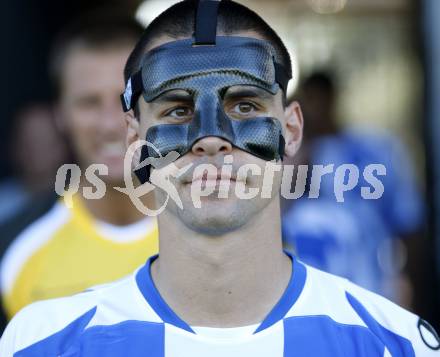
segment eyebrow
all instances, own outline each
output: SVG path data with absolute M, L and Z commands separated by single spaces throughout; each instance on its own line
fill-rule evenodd
M 257 98 L 271 100 L 274 96 L 270 93 L 265 90 L 255 87 L 240 87 L 240 88 L 228 90 L 230 89 L 228 89 L 224 95 L 223 99 L 229 99 L 250 98 Z
M 151 102 L 154 104 L 160 104 L 174 102 L 183 102 L 187 103 L 189 102 L 193 102 L 193 95 L 190 93 L 185 91 L 179 90 L 177 91 L 170 91 L 163 94 L 158 97 Z

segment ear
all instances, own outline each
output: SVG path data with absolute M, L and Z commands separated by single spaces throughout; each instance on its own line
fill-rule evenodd
M 139 140 L 139 120 L 134 116 L 133 111 L 125 113 L 124 119 L 127 126 L 126 143 L 127 150 L 130 150 L 130 146 L 134 143 Z M 130 154 L 133 159 L 132 164 L 133 169 L 140 161 L 140 150 L 136 150 Z
M 302 139 L 303 133 L 303 117 L 301 109 L 299 103 L 296 101 L 294 101 L 286 107 L 285 112 L 286 127 L 285 138 L 286 142 L 285 147 L 285 155 L 291 159 L 297 152 L 300 147 Z
M 126 146 L 128 147 L 133 143 L 139 139 L 139 122 L 135 117 L 132 111 L 125 113 L 124 117 L 126 125 L 127 125 L 127 129 Z

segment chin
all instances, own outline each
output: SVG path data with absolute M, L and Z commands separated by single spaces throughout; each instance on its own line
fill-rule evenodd
M 248 223 L 256 212 L 252 209 L 242 207 L 243 203 L 237 201 L 233 202 L 226 200 L 204 198 L 202 201 L 201 208 L 195 208 L 191 203 L 182 210 L 178 210 L 178 214 L 182 222 L 190 229 L 200 233 L 212 236 L 217 236 L 229 233 L 239 229 Z
M 209 236 L 220 236 L 237 230 L 244 226 L 246 222 L 239 220 L 230 219 L 217 216 L 207 217 L 200 216 L 195 219 L 188 220 L 183 222 L 192 230 L 199 233 Z

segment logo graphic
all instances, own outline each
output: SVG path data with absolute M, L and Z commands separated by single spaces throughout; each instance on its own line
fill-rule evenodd
M 261 199 L 270 199 L 279 192 L 284 199 L 300 199 L 306 192 L 306 183 L 310 181 L 309 189 L 307 193 L 309 199 L 319 199 L 322 190 L 325 197 L 333 195 L 337 203 L 344 203 L 347 192 L 352 192 L 349 199 L 357 195 L 366 200 L 380 199 L 384 192 L 384 184 L 379 178 L 387 174 L 386 166 L 382 164 L 369 164 L 362 169 L 353 164 L 342 164 L 335 168 L 335 164 L 321 165 L 283 165 L 270 161 L 264 164 L 247 163 L 233 166 L 233 155 L 224 155 L 222 163 L 218 162 L 214 165 L 206 162 L 190 163 L 180 169 L 175 163 L 181 154 L 171 150 L 165 157 L 150 141 L 138 140 L 129 146 L 124 157 L 124 187 L 112 187 L 127 195 L 138 210 L 145 215 L 156 216 L 163 212 L 170 199 L 182 210 L 184 205 L 174 184 L 176 179 L 190 183 L 192 202 L 195 208 L 202 208 L 201 197 L 217 195 L 218 199 L 228 199 L 230 194 L 235 194 L 235 198 L 246 200 L 252 199 L 260 195 Z M 85 199 L 99 199 L 104 197 L 107 188 L 105 182 L 99 177 L 108 175 L 109 168 L 102 164 L 93 164 L 86 168 L 83 179 L 92 186 L 80 185 L 83 174 L 80 167 L 75 164 L 65 164 L 58 169 L 55 184 L 55 191 L 64 199 L 67 206 L 72 207 L 72 197 L 81 190 Z M 155 152 L 155 157 L 148 157 L 137 165 L 137 170 L 151 165 L 149 181 L 137 187 L 133 180 L 132 170 L 133 160 L 139 151 L 144 146 Z M 141 198 L 157 188 L 167 195 L 163 203 L 159 208 L 148 208 Z M 252 178 L 257 185 L 248 184 Z M 191 174 L 186 172 L 193 167 Z M 234 182 L 235 189 L 230 185 Z M 363 181 L 359 181 L 362 174 Z
M 420 318 L 418 322 L 418 328 L 421 338 L 426 346 L 433 350 L 440 350 L 440 339 L 437 333 L 433 327 L 426 321 Z
M 179 208 L 183 210 L 183 205 L 176 189 L 172 182 L 170 181 L 170 177 L 178 178 L 194 165 L 191 163 L 179 169 L 173 162 L 179 158 L 179 153 L 172 151 L 163 157 L 159 151 L 153 144 L 143 140 L 138 140 L 129 146 L 124 159 L 124 178 L 125 188 L 115 187 L 115 189 L 128 195 L 136 208 L 144 214 L 150 216 L 157 216 L 164 210 L 170 198 L 174 201 Z M 137 169 L 150 165 L 157 170 L 151 172 L 150 177 L 150 182 L 145 183 L 138 187 L 134 186 L 132 174 L 132 163 L 135 152 L 145 145 L 153 149 L 159 157 L 155 158 L 149 157 L 137 165 Z M 167 194 L 163 205 L 156 209 L 151 209 L 144 205 L 141 198 L 158 187 Z

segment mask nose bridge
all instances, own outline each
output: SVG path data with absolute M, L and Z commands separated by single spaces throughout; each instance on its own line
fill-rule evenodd
M 229 141 L 232 145 L 235 136 L 233 126 L 230 119 L 224 112 L 223 107 L 222 100 L 218 91 L 214 89 L 209 91 L 199 91 L 199 95 L 195 98 L 195 114 L 188 131 L 188 142 L 192 148 L 195 142 L 205 137 L 212 136 L 219 137 Z

